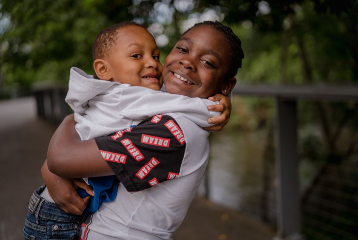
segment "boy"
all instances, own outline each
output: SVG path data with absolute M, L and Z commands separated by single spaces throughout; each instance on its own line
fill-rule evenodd
M 203 127 L 211 126 L 205 122 L 210 115 L 206 108 L 211 102 L 207 100 L 191 99 L 187 97 L 152 91 L 160 89 L 162 84 L 162 67 L 159 61 L 159 51 L 153 38 L 147 30 L 138 24 L 128 22 L 126 23 L 118 24 L 102 30 L 95 40 L 94 49 L 94 62 L 95 78 L 102 80 L 94 80 L 78 68 L 71 68 L 69 91 L 66 100 L 75 112 L 76 129 L 82 140 L 90 139 L 117 131 L 118 136 L 124 133 L 120 130 L 131 131 L 131 126 L 135 125 L 150 116 L 170 112 L 177 112 Z M 58 238 L 62 236 L 69 238 L 71 229 L 75 228 L 79 217 L 64 214 L 52 204 L 53 201 L 46 188 L 40 193 L 41 198 L 35 195 L 30 200 L 29 212 L 24 231 L 25 236 L 31 234 L 41 236 L 41 230 L 37 232 L 31 221 L 35 219 L 39 226 L 54 229 L 50 232 L 46 232 L 43 236 Z M 116 195 L 118 182 L 114 181 L 114 176 L 100 178 L 88 179 L 94 189 L 94 198 L 91 198 L 87 211 L 94 213 L 102 202 L 112 201 Z M 42 202 L 42 212 L 36 212 L 36 201 Z M 112 158 L 117 162 L 126 161 L 121 158 Z M 64 234 L 60 229 L 67 229 Z M 44 221 L 43 225 L 38 221 Z M 76 228 L 71 232 L 77 232 Z
M 208 133 L 180 114 L 171 113 L 166 115 L 146 119 L 129 132 L 125 132 L 117 138 L 115 133 L 107 137 L 100 137 L 93 140 L 79 141 L 77 134 L 74 130 L 74 122 L 71 117 L 67 117 L 57 130 L 51 141 L 48 154 L 48 167 L 53 173 L 66 178 L 101 175 L 109 175 L 114 173 L 121 182 L 116 199 L 112 202 L 104 203 L 96 213 L 85 221 L 83 235 L 83 239 L 170 239 L 172 234 L 179 226 L 183 220 L 190 204 L 204 175 L 208 154 Z M 182 94 L 193 97 L 198 96 L 204 98 L 220 91 L 225 94 L 229 94 L 234 86 L 236 81 L 234 77 L 243 57 L 240 40 L 233 33 L 231 29 L 217 22 L 202 22 L 185 32 L 172 51 L 167 57 L 163 72 L 164 82 L 168 92 Z M 53 188 L 57 186 L 56 181 L 63 178 L 54 177 L 49 173 L 45 162 L 43 169 L 43 175 L 45 182 Z M 109 157 L 102 157 L 98 150 L 111 154 L 126 156 L 126 164 L 113 162 Z M 148 136 L 170 142 L 168 147 L 154 145 L 148 142 Z M 144 157 L 139 161 L 131 154 L 133 148 Z M 148 185 L 158 185 L 153 188 L 146 189 Z M 163 183 L 157 184 L 169 179 L 175 179 Z

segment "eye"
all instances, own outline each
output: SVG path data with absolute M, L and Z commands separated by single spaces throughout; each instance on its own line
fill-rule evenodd
M 180 52 L 185 53 L 189 52 L 187 50 L 178 46 L 176 46 L 176 49 Z
M 142 57 L 142 55 L 140 54 L 134 54 L 130 56 L 133 58 L 138 59 Z
M 159 60 L 160 56 L 159 55 L 156 55 L 152 56 L 154 60 Z
M 202 63 L 206 66 L 212 68 L 216 68 L 216 66 L 210 62 L 206 60 L 201 60 Z

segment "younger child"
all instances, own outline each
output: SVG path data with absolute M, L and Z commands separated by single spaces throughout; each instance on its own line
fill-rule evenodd
M 207 111 L 207 106 L 214 103 L 208 100 L 192 99 L 184 96 L 167 94 L 154 90 L 160 90 L 162 83 L 162 66 L 159 61 L 159 51 L 151 34 L 144 28 L 137 24 L 128 22 L 109 27 L 101 31 L 94 42 L 94 60 L 95 80 L 78 68 L 71 68 L 69 90 L 66 100 L 75 113 L 76 129 L 82 140 L 90 139 L 118 131 L 116 138 L 123 134 L 122 130 L 131 131 L 131 127 L 150 116 L 171 112 L 176 112 L 181 114 L 202 127 L 210 126 L 207 122 L 207 118 L 216 115 Z M 42 187 L 36 191 L 30 199 L 29 212 L 26 220 L 24 232 L 25 236 L 59 237 L 69 238 L 70 231 L 78 234 L 77 222 L 81 220 L 81 216 L 76 216 L 64 213 L 55 205 L 46 188 Z M 118 182 L 114 176 L 93 178 L 88 180 L 94 189 L 94 196 L 90 201 L 87 211 L 92 213 L 96 211 L 102 202 L 112 201 L 116 196 Z M 120 157 L 111 159 L 116 162 L 126 161 Z M 47 229 L 44 233 L 42 229 Z M 105 152 L 101 153 L 106 156 Z

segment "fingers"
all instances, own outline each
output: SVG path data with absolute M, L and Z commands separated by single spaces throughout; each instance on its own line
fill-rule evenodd
M 74 192 L 68 200 L 70 206 L 74 206 L 75 207 L 70 209 L 75 209 L 76 212 L 80 211 L 80 215 L 86 207 L 88 203 L 88 201 L 89 200 L 84 200 L 88 198 L 89 199 L 90 196 L 89 196 L 84 199 L 81 198 L 77 193 L 78 192 Z M 77 215 L 79 215 L 78 213 Z
M 208 121 L 211 124 L 224 124 L 222 123 L 226 124 L 227 117 L 222 114 L 223 115 L 220 115 L 216 117 L 209 118 Z
M 68 214 L 79 215 L 81 215 L 82 214 L 84 209 L 80 209 L 76 206 L 72 204 L 67 204 L 66 206 L 60 205 L 58 205 L 62 210 Z
M 215 101 L 213 102 L 218 101 L 219 101 L 226 96 L 222 95 L 223 94 L 215 94 L 217 95 L 207 98 L 211 101 Z
M 209 132 L 217 131 L 221 131 L 222 129 L 225 125 L 226 124 L 217 124 L 219 125 L 215 125 L 210 127 L 204 128 L 206 131 L 211 131 Z
M 222 113 L 222 114 L 216 117 L 210 118 L 208 119 L 208 123 L 213 124 L 217 124 L 215 125 L 210 127 L 204 128 L 205 130 L 210 131 L 221 131 L 223 128 L 228 122 L 230 118 L 230 114 L 224 113 Z
M 82 179 L 73 179 L 73 182 L 76 186 L 81 188 L 85 190 L 90 196 L 94 196 L 94 192 L 91 186 L 86 184 Z
M 78 195 L 75 189 L 76 185 L 73 183 L 72 187 L 71 187 L 65 192 L 60 193 L 62 194 L 51 194 L 51 191 L 50 193 L 55 203 L 64 211 L 69 214 L 80 215 L 81 215 L 83 211 L 86 207 L 88 203 L 90 196 L 86 197 L 88 198 L 83 199 Z
M 77 197 L 73 197 L 71 198 L 71 202 L 66 202 L 66 205 L 59 205 L 59 207 L 67 213 L 68 213 L 76 215 L 81 215 L 86 207 L 90 198 L 90 196 L 87 197 L 83 199 L 81 198 L 77 195 Z
M 214 105 L 209 105 L 208 108 L 209 111 L 226 112 L 224 113 L 230 115 L 231 109 L 231 102 L 230 98 L 227 97 L 220 94 L 218 94 L 212 97 L 209 97 L 209 100 L 214 101 L 219 101 L 219 103 Z
M 64 194 L 60 197 L 62 198 L 53 198 L 54 202 L 65 212 L 69 214 L 80 215 L 81 215 L 83 211 L 87 205 L 87 202 L 86 202 L 78 196 L 78 194 L 74 191 L 71 193 Z
M 225 109 L 224 105 L 220 104 L 215 104 L 217 105 L 209 105 L 208 108 L 209 111 L 223 112 Z
M 91 186 L 88 185 L 87 184 L 85 189 L 88 194 L 93 197 L 94 195 L 95 197 L 95 194 Z
M 91 196 L 88 196 L 83 199 L 85 205 L 87 206 L 91 198 Z

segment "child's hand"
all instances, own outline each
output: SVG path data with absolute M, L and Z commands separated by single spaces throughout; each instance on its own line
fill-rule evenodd
M 205 130 L 210 131 L 221 131 L 223 128 L 228 122 L 230 118 L 231 110 L 231 100 L 230 98 L 220 94 L 216 94 L 215 96 L 207 98 L 212 101 L 219 101 L 219 104 L 213 105 L 208 106 L 208 110 L 211 111 L 216 111 L 221 112 L 221 115 L 211 118 L 208 119 L 208 122 L 216 125 L 210 127 L 204 128 Z
M 79 183 L 75 183 L 70 179 L 63 178 L 58 176 L 54 174 L 49 171 L 47 166 L 47 162 L 46 160 L 41 170 L 42 176 L 43 179 L 53 200 L 61 209 L 67 213 L 78 215 L 81 215 L 83 211 L 86 207 L 90 199 L 90 196 L 82 199 L 77 193 L 76 189 Z M 87 191 L 90 192 L 90 190 Z

